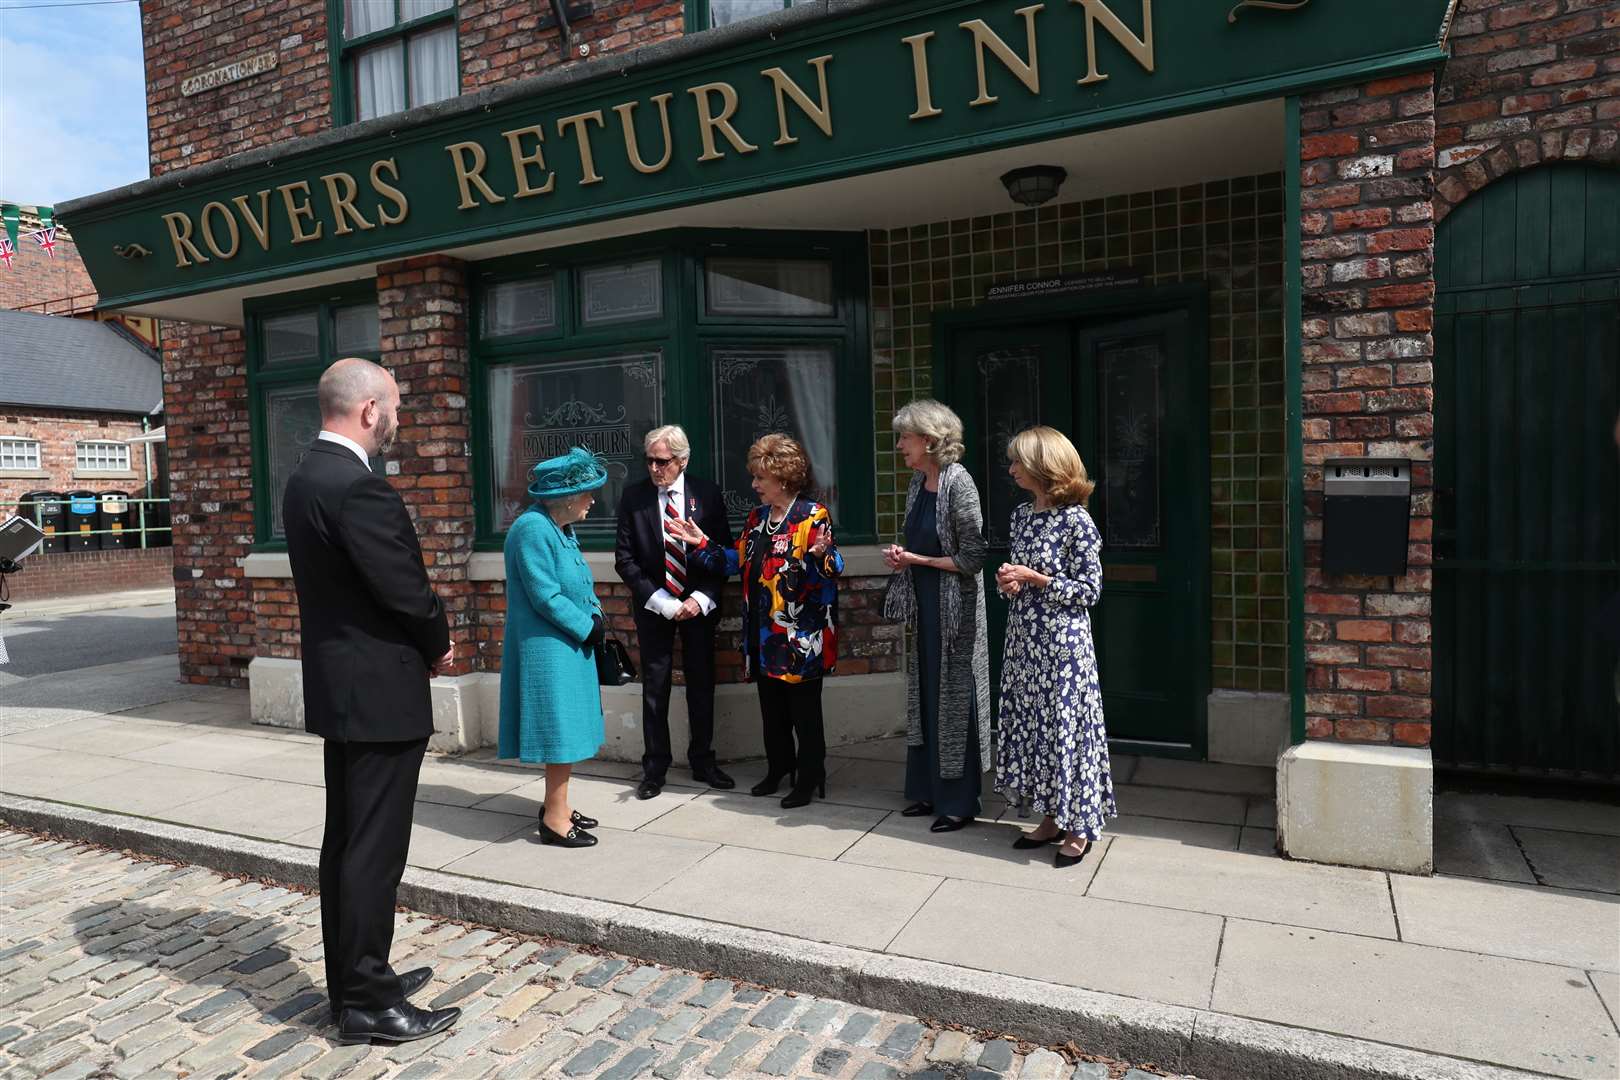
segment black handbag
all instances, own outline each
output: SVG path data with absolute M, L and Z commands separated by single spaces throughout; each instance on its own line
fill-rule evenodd
M 636 680 L 637 672 L 626 645 L 610 632 L 605 632 L 602 640 L 595 646 L 595 660 L 599 684 L 606 686 L 620 686 Z

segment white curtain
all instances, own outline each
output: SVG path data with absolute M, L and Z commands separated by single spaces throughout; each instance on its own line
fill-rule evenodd
M 432 103 L 456 96 L 458 92 L 458 67 L 455 53 L 456 43 L 456 29 L 454 25 L 446 25 L 430 32 L 414 35 L 409 38 L 410 60 L 410 87 L 409 104 L 413 107 Z
M 513 403 L 517 371 L 511 367 L 498 367 L 487 374 L 490 400 L 489 417 L 495 497 L 494 511 L 500 529 L 504 531 L 514 517 L 513 508 L 507 504 L 515 498 L 513 492 L 527 484 L 513 486 L 513 462 L 511 456 L 515 422 Z M 520 510 L 524 504 L 518 500 L 515 509 Z
M 400 12 L 400 22 L 405 22 L 451 8 L 454 4 L 454 0 L 400 0 L 399 6 Z
M 402 42 L 395 42 L 359 53 L 355 67 L 358 120 L 365 120 L 402 111 L 407 107 L 404 92 L 404 56 Z
M 782 0 L 710 0 L 710 24 L 714 27 L 723 26 L 782 10 L 784 6 Z
M 394 25 L 394 0 L 345 0 L 345 14 L 344 37 L 349 40 L 354 40 L 366 34 L 378 31 Z
M 838 486 L 835 427 L 836 399 L 836 369 L 833 350 L 825 348 L 791 348 L 783 351 L 784 368 L 787 380 L 794 428 L 800 434 L 812 464 L 816 489 L 828 501 L 836 522 L 837 514 L 836 497 Z

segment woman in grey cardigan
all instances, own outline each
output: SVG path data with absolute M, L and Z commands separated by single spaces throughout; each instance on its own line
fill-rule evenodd
M 893 573 L 885 599 L 885 616 L 908 625 L 908 747 L 904 794 L 914 802 L 901 812 L 907 816 L 938 815 L 931 828 L 935 832 L 955 831 L 972 822 L 980 812 L 981 773 L 993 766 L 985 598 L 980 574 L 986 554 L 979 492 L 967 470 L 958 463 L 964 450 L 962 421 L 949 407 L 925 398 L 904 406 L 894 418 L 898 449 L 914 474 L 907 495 L 904 544 L 884 548 L 885 559 Z

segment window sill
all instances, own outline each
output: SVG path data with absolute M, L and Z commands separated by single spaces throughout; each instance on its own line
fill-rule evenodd
M 141 480 L 140 474 L 134 471 L 98 471 L 92 472 L 76 471 L 72 474 L 71 479 L 88 481 L 101 480 Z
M 0 469 L 0 479 L 50 479 L 52 475 L 49 471 L 21 469 Z

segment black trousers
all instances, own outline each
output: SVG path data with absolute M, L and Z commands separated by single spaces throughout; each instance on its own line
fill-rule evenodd
M 350 1008 L 377 1010 L 391 1008 L 404 1000 L 398 978 L 388 962 L 394 929 L 396 894 L 406 863 L 418 780 L 427 739 L 400 742 L 342 742 L 329 740 L 325 744 L 326 818 L 319 871 L 323 942 L 329 998 L 334 1009 Z
M 792 683 L 761 675 L 756 677 L 762 718 L 764 742 L 769 772 L 774 776 L 796 771 L 796 786 L 807 786 L 819 783 L 825 778 L 825 739 L 822 706 L 822 678 Z
M 715 636 L 719 619 L 718 613 L 676 622 L 642 610 L 635 614 L 642 666 L 644 755 L 642 761 L 644 778 L 663 781 L 674 757 L 667 715 L 672 682 L 674 644 L 678 633 L 682 647 L 690 734 L 687 760 L 694 771 L 707 769 L 715 764 L 713 745 L 715 676 Z

